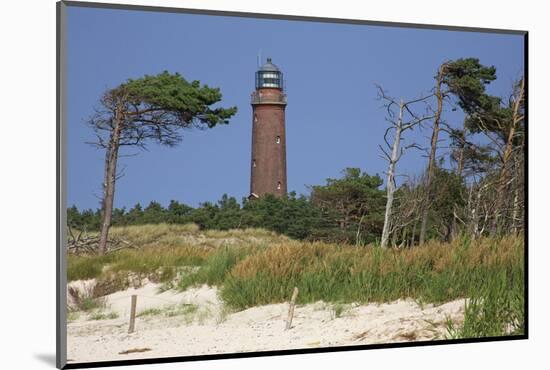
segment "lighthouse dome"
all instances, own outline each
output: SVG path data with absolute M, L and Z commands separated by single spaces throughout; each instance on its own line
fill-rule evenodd
M 271 58 L 267 58 L 267 62 L 260 67 L 256 74 L 256 89 L 263 88 L 274 88 L 278 89 L 283 90 L 283 74 L 275 64 L 273 64 Z
M 272 62 L 271 58 L 267 58 L 267 62 L 263 65 L 261 66 L 259 70 L 261 71 L 272 72 L 279 72 L 279 71 L 278 67 L 274 64 Z

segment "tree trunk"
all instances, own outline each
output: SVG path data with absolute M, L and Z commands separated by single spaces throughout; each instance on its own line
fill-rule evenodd
M 518 155 L 523 155 L 523 142 L 518 151 L 520 154 L 515 153 L 514 158 L 514 172 L 515 176 L 514 181 L 514 195 L 512 217 L 512 230 L 514 234 L 517 234 L 522 228 L 524 217 L 520 216 L 522 212 L 521 207 L 520 197 L 523 190 L 523 180 L 522 182 L 523 172 L 521 167 L 523 162 L 519 160 Z
M 524 96 L 524 78 L 520 81 L 518 94 L 514 102 L 513 106 L 512 121 L 508 132 L 507 139 L 502 159 L 502 165 L 499 177 L 497 192 L 497 196 L 495 209 L 495 213 L 491 229 L 492 234 L 498 234 L 500 231 L 500 226 L 499 224 L 500 216 L 503 212 L 503 206 L 506 195 L 506 189 L 509 183 L 508 179 L 509 173 L 508 169 L 510 160 L 512 156 L 513 150 L 514 139 L 516 131 L 517 125 L 521 120 L 519 109 Z
M 518 221 L 519 207 L 519 187 L 516 187 L 514 191 L 513 211 L 512 216 L 512 230 L 513 234 L 517 234 L 518 228 L 518 224 L 517 219 Z
M 459 152 L 457 160 L 457 168 L 456 173 L 458 177 L 462 177 L 462 173 L 464 168 L 464 155 L 465 145 L 466 129 L 467 131 L 466 125 L 466 121 L 465 119 L 462 132 L 461 143 L 460 142 Z
M 108 252 L 108 248 L 107 243 L 109 230 L 111 225 L 114 199 L 116 176 L 116 171 L 118 155 L 120 136 L 122 128 L 123 120 L 121 108 L 117 108 L 114 120 L 113 119 L 114 126 L 111 132 L 108 147 L 106 151 L 103 188 L 102 211 L 102 222 L 99 243 L 99 253 L 102 255 Z
M 415 219 L 413 226 L 411 238 L 410 245 L 412 247 L 414 247 L 415 243 L 416 233 L 417 226 L 417 222 Z
M 501 216 L 504 212 L 503 210 L 505 197 L 507 194 L 506 190 L 508 183 L 508 178 L 509 170 L 508 172 L 509 161 L 512 151 L 513 142 L 513 138 L 515 131 L 514 125 L 512 125 L 509 130 L 507 142 L 505 148 L 504 154 L 502 158 L 502 166 L 499 177 L 496 197 L 497 197 L 495 204 L 495 211 L 492 225 L 491 226 L 491 232 L 494 236 L 500 232 L 500 228 Z
M 384 223 L 381 241 L 381 246 L 385 249 L 387 246 L 389 237 L 391 222 L 391 217 L 392 207 L 395 189 L 394 183 L 395 171 L 395 167 L 399 154 L 399 148 L 403 123 L 403 114 L 404 104 L 402 100 L 401 100 L 399 108 L 399 117 L 397 122 L 395 136 L 392 148 L 391 158 L 389 162 L 387 180 L 387 199 L 385 213 Z
M 435 169 L 436 152 L 440 127 L 440 123 L 443 106 L 443 95 L 441 89 L 442 82 L 446 65 L 447 64 L 442 64 L 438 72 L 436 88 L 437 110 L 435 115 L 432 135 L 431 140 L 431 147 L 429 156 L 428 171 L 426 182 L 426 198 L 422 208 L 421 229 L 420 228 L 419 244 L 422 245 L 425 241 L 429 208 L 432 197 L 431 183 L 434 175 Z
M 391 239 L 391 246 L 394 247 L 397 245 L 397 233 L 398 235 L 397 230 L 398 232 L 397 228 L 392 234 Z
M 359 246 L 360 244 L 361 229 L 361 225 L 363 221 L 365 215 L 366 214 L 362 213 L 357 229 L 356 236 L 356 246 Z
M 466 125 L 466 120 L 465 118 L 463 126 L 461 139 L 457 161 L 457 166 L 456 173 L 458 178 L 462 179 L 462 174 L 464 167 L 464 161 L 465 139 L 467 130 Z M 451 240 L 454 240 L 458 235 L 458 222 L 456 214 L 457 208 L 455 203 L 453 214 L 453 219 L 451 227 Z
M 484 186 L 480 186 L 477 190 L 476 198 L 471 217 L 472 221 L 472 232 L 473 238 L 474 240 L 481 236 L 480 227 L 479 222 L 480 224 L 480 205 L 483 189 L 484 191 Z
M 401 246 L 406 247 L 407 247 L 407 235 L 408 227 L 404 227 L 402 231 Z

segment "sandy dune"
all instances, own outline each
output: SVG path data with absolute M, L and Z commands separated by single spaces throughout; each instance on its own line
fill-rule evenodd
M 107 312 L 117 312 L 119 318 L 107 320 L 91 320 L 85 315 L 68 324 L 68 359 L 72 362 L 84 362 L 172 356 L 185 356 L 209 354 L 336 346 L 442 339 L 446 334 L 445 324 L 448 317 L 457 322 L 463 319 L 464 300 L 457 300 L 438 306 L 428 305 L 420 306 L 412 300 L 401 300 L 385 304 L 347 305 L 341 310 L 335 310 L 335 306 L 321 302 L 297 307 L 291 330 L 284 330 L 289 304 L 275 304 L 251 308 L 240 312 L 228 312 L 218 298 L 216 289 L 205 286 L 181 292 L 168 291 L 158 295 L 158 285 L 149 283 L 138 289 L 130 289 L 107 296 Z M 138 313 L 151 308 L 167 308 L 180 303 L 196 305 L 194 312 L 172 316 L 161 314 L 138 317 L 136 321 L 136 332 L 127 334 L 130 305 L 130 297 L 133 293 L 138 295 Z

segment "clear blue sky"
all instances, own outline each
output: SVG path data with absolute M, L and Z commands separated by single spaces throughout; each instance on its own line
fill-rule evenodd
M 478 57 L 483 64 L 496 66 L 498 78 L 488 89 L 493 95 L 506 96 L 510 90 L 512 83 L 523 72 L 523 36 L 509 35 L 273 20 L 68 7 L 68 204 L 84 208 L 98 208 L 102 182 L 104 153 L 84 143 L 93 140 L 93 132 L 85 123 L 103 92 L 131 78 L 167 71 L 180 73 L 186 78 L 222 88 L 224 106 L 237 106 L 239 110 L 229 125 L 203 131 L 186 131 L 182 143 L 176 148 L 161 147 L 153 143 L 148 147 L 149 151 L 132 150 L 121 154 L 139 154 L 119 160 L 119 168 L 125 168 L 125 176 L 117 182 L 115 206 L 129 208 L 139 202 L 144 206 L 154 199 L 165 206 L 172 199 L 194 206 L 202 202 L 218 200 L 224 192 L 240 198 L 248 195 L 251 140 L 251 119 L 250 94 L 253 90 L 258 51 L 265 57 L 270 56 L 285 74 L 288 98 L 286 118 L 287 138 L 288 189 L 307 194 L 307 185 L 321 184 L 329 177 L 337 177 L 345 167 L 359 167 L 371 174 L 383 174 L 386 164 L 380 157 L 379 145 L 386 125 L 384 110 L 376 99 L 375 82 L 381 84 L 392 96 L 410 98 L 430 90 L 438 66 L 445 60 L 463 57 Z M 419 153 L 409 152 L 399 164 L 398 173 L 416 174 L 424 168 L 426 161 Z M 445 117 L 449 124 L 461 125 L 461 112 L 446 112 Z M 430 132 L 416 132 L 408 138 L 427 144 Z

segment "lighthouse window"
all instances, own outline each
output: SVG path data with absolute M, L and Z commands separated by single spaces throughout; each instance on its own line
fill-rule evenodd
M 256 87 L 260 88 L 265 87 L 282 88 L 282 74 L 279 72 L 271 72 L 259 71 L 256 75 Z
M 254 123 L 257 123 L 258 119 L 256 115 L 254 115 Z
M 276 88 L 280 86 L 280 83 L 278 78 L 270 78 L 264 77 L 263 80 L 263 87 L 274 87 Z
M 278 182 L 277 186 L 277 190 L 280 190 L 281 188 L 281 182 Z
M 279 144 L 280 144 L 281 138 L 280 140 L 280 136 L 277 136 L 276 139 L 276 143 Z
M 256 162 L 257 161 L 253 160 L 253 167 L 256 167 Z

